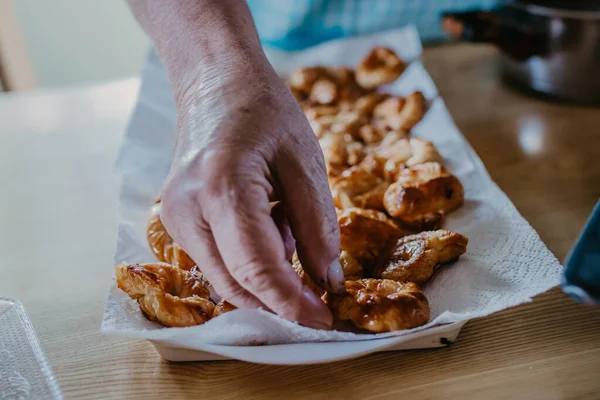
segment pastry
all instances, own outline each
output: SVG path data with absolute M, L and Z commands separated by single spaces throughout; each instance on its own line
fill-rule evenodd
M 325 290 L 316 284 L 313 280 L 304 270 L 298 258 L 297 253 L 294 253 L 292 260 L 292 266 L 293 268 L 301 279 L 302 283 L 310 289 L 319 297 L 325 294 Z
M 376 333 L 416 328 L 427 323 L 430 317 L 430 309 L 427 299 L 417 284 L 410 282 L 405 283 L 382 279 L 362 279 L 355 281 L 345 281 L 346 292 L 342 294 L 327 293 L 326 301 L 334 316 L 341 320 L 350 320 L 356 327 Z
M 393 82 L 402 74 L 406 67 L 405 63 L 390 49 L 383 47 L 377 47 L 372 49 L 369 53 L 361 62 L 357 67 L 355 73 L 356 82 L 364 89 L 374 89 L 379 86 Z
M 445 230 L 424 232 L 400 238 L 391 249 L 384 263 L 375 270 L 375 277 L 403 282 L 408 281 L 420 284 L 426 283 L 440 266 L 457 260 L 466 250 L 468 239 L 458 233 Z
M 338 221 L 340 229 L 340 249 L 346 252 L 356 259 L 365 269 L 365 273 L 369 273 L 378 258 L 382 252 L 386 252 L 393 243 L 399 238 L 406 234 L 393 223 L 384 213 L 374 210 L 369 210 L 357 208 L 350 208 L 343 210 L 338 210 Z
M 159 261 L 174 265 L 185 270 L 191 270 L 196 264 L 184 251 L 180 246 L 176 244 L 166 230 L 160 218 L 160 212 L 162 203 L 158 200 L 151 208 L 148 220 L 147 233 L 147 240 L 151 250 Z
M 123 263 L 115 267 L 117 286 L 132 298 L 137 301 L 143 314 L 151 321 L 157 321 L 168 327 L 184 327 L 202 324 L 210 319 L 213 313 L 214 305 L 209 299 L 210 291 L 204 282 L 189 272 L 165 263 L 147 264 L 129 264 Z
M 384 195 L 384 206 L 388 214 L 406 225 L 422 231 L 422 227 L 430 220 L 438 220 L 443 215 L 460 207 L 464 202 L 464 190 L 462 185 L 456 177 L 448 172 L 437 162 L 427 162 L 410 167 L 401 171 L 397 181 L 388 187 Z
M 374 123 L 379 126 L 384 126 L 392 130 L 408 131 L 416 125 L 425 116 L 427 103 L 424 96 L 421 92 L 417 91 L 404 98 L 395 96 L 390 97 L 380 103 L 374 108 L 373 113 Z

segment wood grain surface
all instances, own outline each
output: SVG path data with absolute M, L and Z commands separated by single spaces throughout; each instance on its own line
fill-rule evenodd
M 106 337 L 98 332 L 110 279 L 114 246 L 117 181 L 111 170 L 139 82 L 130 80 L 100 87 L 0 96 L 0 180 L 2 187 L 0 214 L 0 295 L 16 297 L 23 302 L 67 398 L 125 398 L 286 399 L 297 398 L 398 399 L 478 398 L 495 399 L 600 399 L 600 309 L 575 304 L 556 288 L 527 304 L 468 323 L 455 343 L 448 348 L 376 354 L 359 359 L 324 365 L 291 367 L 255 365 L 232 361 L 174 364 L 163 361 L 148 342 Z M 504 88 L 495 76 L 495 53 L 489 48 L 462 44 L 425 49 L 424 60 L 459 127 L 481 157 L 492 176 L 559 259 L 563 260 L 600 194 L 600 109 L 551 103 Z

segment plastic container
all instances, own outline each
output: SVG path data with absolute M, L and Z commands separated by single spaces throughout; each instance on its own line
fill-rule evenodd
M 32 325 L 21 303 L 15 299 L 0 297 L 0 399 L 63 399 L 63 396 Z

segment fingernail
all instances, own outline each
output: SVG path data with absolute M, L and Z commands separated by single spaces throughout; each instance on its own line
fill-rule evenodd
M 330 288 L 335 292 L 339 292 L 343 291 L 345 279 L 343 270 L 341 265 L 338 259 L 335 259 L 329 267 L 328 272 L 328 283 Z

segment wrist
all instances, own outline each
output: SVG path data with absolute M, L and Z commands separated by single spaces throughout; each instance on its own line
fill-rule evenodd
M 160 0 L 129 0 L 131 7 L 141 24 L 153 41 L 160 56 L 166 67 L 176 100 L 196 81 L 213 83 L 219 79 L 225 81 L 231 76 L 238 74 L 243 75 L 244 71 L 267 62 L 265 57 L 249 10 L 245 0 L 171 0 L 167 2 Z

